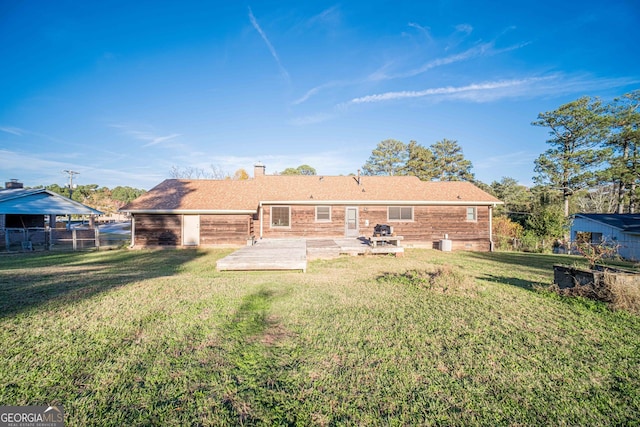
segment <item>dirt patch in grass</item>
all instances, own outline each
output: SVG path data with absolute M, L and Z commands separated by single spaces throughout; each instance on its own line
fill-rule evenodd
M 388 283 L 414 287 L 424 289 L 432 292 L 444 294 L 461 294 L 471 296 L 477 295 L 479 289 L 478 285 L 473 277 L 465 273 L 461 268 L 446 264 L 441 266 L 437 266 L 424 270 L 413 269 L 400 273 L 384 273 L 376 278 L 379 283 Z

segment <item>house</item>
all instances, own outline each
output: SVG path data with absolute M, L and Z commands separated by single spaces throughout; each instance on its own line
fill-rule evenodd
M 201 180 L 167 179 L 120 210 L 132 214 L 132 243 L 134 247 L 244 245 L 253 239 L 270 238 L 334 238 L 372 236 L 376 224 L 389 224 L 397 235 L 402 235 L 406 246 L 437 246 L 446 235 L 452 242 L 452 249 L 483 251 L 492 250 L 491 229 L 492 208 L 502 202 L 468 182 L 424 182 L 413 176 L 266 176 L 264 166 L 259 164 L 254 167 L 254 178 L 247 180 Z
M 101 212 L 53 192 L 42 188 L 36 189 L 25 189 L 22 183 L 14 179 L 5 184 L 5 189 L 0 190 L 0 246 L 4 245 L 7 250 L 14 244 L 23 242 L 32 244 L 37 243 L 43 243 L 48 239 L 45 235 L 45 229 L 48 223 L 53 229 L 56 222 L 56 216 L 79 215 L 95 216 L 103 214 Z
M 571 228 L 571 240 L 574 242 L 585 242 L 595 244 L 603 242 L 618 246 L 618 254 L 623 258 L 631 260 L 640 260 L 640 214 L 588 214 L 581 213 L 573 215 Z

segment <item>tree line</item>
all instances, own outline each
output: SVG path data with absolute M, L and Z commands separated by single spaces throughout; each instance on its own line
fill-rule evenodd
M 57 184 L 53 184 L 45 187 L 46 189 L 101 211 L 108 215 L 114 214 L 124 205 L 145 193 L 146 190 L 134 188 L 127 186 L 118 186 L 112 189 L 105 187 L 100 187 L 96 184 L 81 185 L 75 186 L 72 191 L 68 186 L 61 186 Z

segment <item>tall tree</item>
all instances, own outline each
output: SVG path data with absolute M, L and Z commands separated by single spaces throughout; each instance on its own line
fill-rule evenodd
M 634 213 L 637 205 L 637 185 L 640 180 L 640 89 L 615 99 L 609 107 L 609 115 L 611 126 L 611 135 L 606 145 L 613 149 L 613 154 L 608 171 L 617 188 L 617 212 L 622 214 L 625 210 L 625 200 L 628 200 L 628 213 Z
M 312 176 L 317 174 L 316 169 L 306 164 L 302 164 L 304 165 L 301 165 L 296 168 L 290 168 L 292 167 L 287 168 L 280 173 L 280 175 L 301 175 Z
M 239 168 L 241 169 L 236 170 L 233 176 L 233 180 L 247 180 L 249 179 L 249 175 L 247 171 L 243 168 Z
M 433 167 L 434 161 L 434 156 L 430 149 L 423 146 L 412 140 L 407 146 L 407 160 L 405 165 L 402 170 L 402 174 L 407 175 L 415 176 L 424 181 L 430 181 L 437 175 Z
M 472 163 L 464 157 L 463 151 L 457 141 L 452 140 L 444 139 L 431 145 L 430 149 L 433 154 L 433 168 L 434 178 L 440 181 L 474 181 L 474 176 L 471 171 L 472 167 Z
M 490 186 L 494 195 L 499 199 L 504 202 L 504 206 L 499 207 L 496 212 L 504 211 L 510 218 L 521 218 L 527 215 L 531 212 L 533 205 L 533 196 L 530 190 L 525 186 L 518 183 L 514 178 L 508 177 L 504 177 L 499 181 L 492 182 Z
M 392 139 L 381 141 L 373 151 L 371 155 L 363 167 L 363 175 L 401 175 L 407 159 L 407 146 L 403 142 Z
M 549 128 L 550 139 L 545 141 L 552 146 L 535 160 L 535 171 L 538 175 L 534 179 L 536 183 L 562 191 L 565 218 L 569 215 L 569 199 L 575 191 L 584 188 L 597 182 L 597 171 L 602 162 L 606 158 L 605 151 L 596 147 L 606 138 L 607 128 L 602 105 L 599 100 L 593 100 L 588 97 L 584 97 L 563 105 L 556 110 L 539 114 L 538 119 L 531 124 Z

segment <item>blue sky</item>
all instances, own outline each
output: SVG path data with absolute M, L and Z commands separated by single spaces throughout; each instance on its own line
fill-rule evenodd
M 8 1 L 0 2 L 0 180 L 18 179 L 29 186 L 67 183 L 66 169 L 77 171 L 76 183 L 113 187 L 121 184 L 148 189 L 170 176 L 171 167 L 215 168 L 231 173 L 241 167 L 251 172 L 254 162 L 261 161 L 269 173 L 309 163 L 322 175 L 355 174 L 380 141 L 391 138 L 428 146 L 444 138 L 457 140 L 480 180 L 487 183 L 509 176 L 528 186 L 532 182 L 534 159 L 546 149 L 547 129 L 530 126 L 539 114 L 585 95 L 610 99 L 640 87 L 640 3 L 635 0 L 581 1 L 382 1 L 350 2 L 285 1 L 272 2 L 160 1 Z

